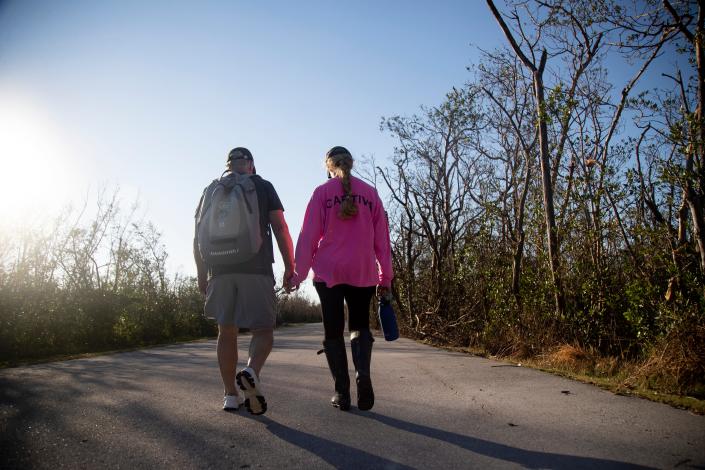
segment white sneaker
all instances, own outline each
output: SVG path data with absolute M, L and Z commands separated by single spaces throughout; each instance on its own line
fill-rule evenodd
M 254 415 L 260 415 L 265 413 L 267 409 L 267 404 L 262 391 L 262 387 L 254 370 L 249 367 L 247 367 L 236 374 L 236 381 L 240 389 L 244 392 L 245 398 L 244 404 L 249 412 Z
M 229 411 L 233 410 L 234 411 L 238 410 L 240 406 L 244 403 L 244 398 L 240 395 L 225 395 L 223 402 L 223 410 Z

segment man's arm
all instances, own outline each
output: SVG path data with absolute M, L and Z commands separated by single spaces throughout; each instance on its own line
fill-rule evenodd
M 193 252 L 197 270 L 197 275 L 199 291 L 205 296 L 208 283 L 207 278 L 207 269 L 205 264 L 200 255 L 200 250 L 199 252 L 197 239 L 198 238 L 194 237 L 193 246 Z
M 193 253 L 195 262 L 196 262 L 198 286 L 200 292 L 205 296 L 208 284 L 207 275 L 207 268 L 204 261 L 201 257 L 200 251 L 198 245 L 198 225 L 199 215 L 201 211 L 207 189 L 203 193 L 199 201 L 199 203 L 195 213 L 194 228 Z
M 293 244 L 284 215 L 283 210 L 273 210 L 269 212 L 269 221 L 273 232 L 276 238 L 278 247 L 283 259 L 285 270 L 282 283 L 285 288 L 288 288 L 290 279 L 293 275 L 295 267 L 294 260 L 294 253 Z

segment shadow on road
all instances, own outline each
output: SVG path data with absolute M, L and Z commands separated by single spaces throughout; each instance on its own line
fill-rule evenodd
M 618 461 L 527 450 L 472 437 L 417 424 L 378 414 L 374 412 L 360 414 L 388 426 L 452 444 L 475 453 L 497 459 L 516 463 L 528 468 L 573 469 L 592 469 L 596 468 L 605 469 L 653 469 L 649 467 Z
M 336 442 L 283 425 L 265 416 L 253 417 L 245 413 L 241 416 L 263 423 L 273 435 L 289 443 L 312 453 L 338 469 L 353 470 L 359 470 L 363 468 L 408 469 L 413 468 L 355 448 L 347 445 Z
M 0 409 L 4 414 L 0 429 L 0 468 L 27 468 L 26 463 L 30 461 L 27 447 L 23 441 L 23 437 L 28 419 L 32 414 L 32 409 L 16 404 L 19 398 L 31 400 L 36 395 L 32 391 L 23 389 L 13 382 L 0 377 Z
M 67 448 L 73 449 L 75 460 L 67 464 L 69 469 L 76 462 L 89 467 L 104 459 L 123 458 L 127 455 L 140 458 L 154 468 L 161 463 L 138 444 L 139 440 L 103 440 L 102 427 L 117 427 L 131 431 L 136 429 L 170 444 L 193 461 L 203 461 L 204 457 L 217 456 L 223 449 L 208 446 L 202 437 L 218 430 L 208 429 L 196 432 L 182 427 L 179 416 L 166 415 L 140 403 L 140 397 L 152 391 L 139 383 L 139 376 L 146 371 L 172 383 L 176 381 L 197 386 L 203 382 L 201 378 L 185 378 L 182 373 L 184 364 L 202 366 L 203 360 L 186 354 L 174 365 L 165 362 L 162 351 L 135 351 L 87 359 L 80 359 L 16 369 L 18 373 L 0 374 L 0 469 L 22 469 L 46 466 L 47 445 L 60 445 L 59 458 L 65 458 Z M 95 462 L 87 449 L 95 449 Z M 220 461 L 214 459 L 205 463 L 213 466 Z

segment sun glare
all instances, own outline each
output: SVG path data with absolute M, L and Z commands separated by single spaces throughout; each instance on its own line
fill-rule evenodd
M 69 167 L 68 148 L 57 124 L 53 122 L 48 114 L 29 100 L 10 95 L 0 92 L 0 101 L 3 105 L 0 109 L 0 223 L 7 226 L 52 216 L 64 205 L 68 203 L 69 189 L 72 184 L 71 171 Z

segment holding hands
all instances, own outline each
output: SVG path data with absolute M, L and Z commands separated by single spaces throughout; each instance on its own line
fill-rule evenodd
M 282 283 L 284 289 L 286 293 L 291 293 L 299 289 L 300 281 L 296 283 L 296 279 L 298 276 L 293 267 L 291 268 L 286 268 L 283 276 Z

